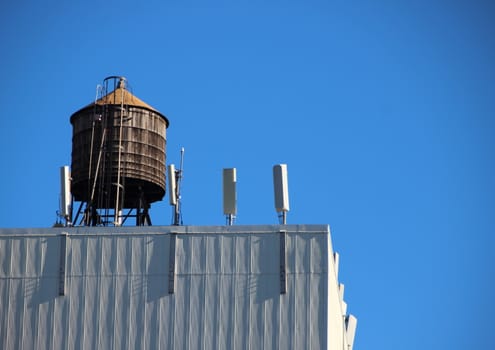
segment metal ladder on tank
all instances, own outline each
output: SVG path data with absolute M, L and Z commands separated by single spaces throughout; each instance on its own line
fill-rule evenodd
M 122 143 L 123 123 L 124 116 L 127 115 L 127 107 L 124 103 L 125 99 L 125 86 L 122 87 L 122 96 L 119 111 L 118 121 L 119 129 L 117 153 L 117 177 L 116 182 L 113 182 L 113 166 L 112 162 L 115 151 L 113 145 L 114 135 L 113 135 L 115 120 L 108 107 L 109 104 L 116 105 L 115 101 L 106 101 L 102 108 L 101 114 L 97 113 L 98 105 L 98 96 L 100 93 L 100 99 L 108 95 L 111 91 L 115 91 L 121 84 L 125 84 L 125 80 L 122 77 L 110 77 L 104 80 L 104 86 L 97 88 L 97 95 L 95 99 L 95 109 L 93 117 L 88 180 L 94 179 L 92 184 L 88 187 L 91 191 L 85 214 L 85 225 L 90 226 L 96 226 L 100 225 L 107 226 L 110 224 L 117 226 L 122 226 L 122 208 L 125 188 L 123 182 L 125 178 L 122 174 L 121 167 L 121 163 L 123 147 Z M 96 145 L 94 136 L 95 130 L 95 124 L 98 118 L 101 122 L 101 140 L 98 151 L 98 158 L 96 168 L 93 177 L 92 160 L 93 150 Z M 115 186 L 115 193 L 114 204 L 108 194 L 112 193 L 112 186 Z M 113 80 L 113 90 L 109 90 L 109 81 Z M 98 213 L 97 208 L 104 208 L 102 213 Z M 95 198 L 95 193 L 98 186 L 98 198 Z

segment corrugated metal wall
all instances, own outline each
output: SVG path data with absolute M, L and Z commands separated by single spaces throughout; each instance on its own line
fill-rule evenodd
M 345 340 L 342 334 L 329 334 L 333 327 L 342 327 L 342 316 L 336 283 L 328 226 L 286 226 L 287 294 L 280 294 L 280 226 L 86 228 L 22 230 L 0 230 L 0 348 L 5 349 L 273 349 L 334 349 Z M 175 262 L 175 275 L 169 273 L 169 262 Z M 59 296 L 65 282 L 65 295 Z M 64 261 L 63 239 L 66 245 Z M 62 232 L 69 233 L 65 239 Z M 65 275 L 62 267 L 65 260 Z

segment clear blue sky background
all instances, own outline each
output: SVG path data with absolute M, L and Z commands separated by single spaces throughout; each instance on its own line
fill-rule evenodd
M 341 275 L 350 311 L 359 318 L 355 349 L 495 349 L 494 321 L 495 307 L 495 146 L 495 3 L 490 1 L 379 0 L 333 1 L 164 1 L 131 3 L 112 1 L 22 1 L 3 1 L 0 5 L 0 165 L 0 227 L 49 227 L 54 223 L 58 202 L 60 165 L 70 164 L 71 136 L 70 114 L 94 100 L 96 86 L 108 75 L 126 75 L 133 93 L 169 117 L 168 162 L 178 164 L 180 147 L 186 147 L 183 195 L 184 224 L 224 224 L 221 205 L 221 169 L 236 166 L 238 173 L 238 224 L 278 223 L 273 207 L 271 167 L 278 163 L 288 163 L 291 206 L 288 223 L 330 223 L 334 247 L 341 255 Z M 153 223 L 167 225 L 172 221 L 168 201 L 152 206 Z

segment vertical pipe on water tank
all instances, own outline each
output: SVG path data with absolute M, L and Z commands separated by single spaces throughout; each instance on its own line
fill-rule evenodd
M 121 210 L 120 205 L 122 205 L 120 198 L 120 187 L 121 167 L 122 145 L 123 122 L 124 100 L 125 90 L 124 81 L 122 77 L 119 82 L 119 87 L 121 87 L 122 94 L 121 99 L 120 113 L 119 128 L 119 136 L 118 159 L 117 173 L 116 196 L 116 202 L 114 214 L 114 225 L 119 226 L 121 225 Z
M 88 167 L 88 188 L 87 186 L 88 193 L 88 197 L 90 198 L 92 197 L 92 193 L 90 191 L 91 187 L 92 169 L 93 155 L 95 127 L 97 118 L 97 113 L 98 107 L 97 100 L 98 102 L 98 97 L 102 92 L 103 87 L 102 86 L 98 84 L 96 88 L 96 92 L 95 97 L 93 114 L 92 119 L 91 136 Z M 95 176 L 96 178 L 96 174 L 95 172 Z

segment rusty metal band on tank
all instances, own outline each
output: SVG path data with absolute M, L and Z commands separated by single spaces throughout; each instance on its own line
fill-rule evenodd
M 125 208 L 136 209 L 149 208 L 149 204 L 161 200 L 165 193 L 166 130 L 170 122 L 164 115 L 132 94 L 128 89 L 126 78 L 114 76 L 105 79 L 99 89 L 95 101 L 76 112 L 69 118 L 73 127 L 71 177 L 71 191 L 75 200 L 86 203 L 86 217 L 91 217 L 93 226 L 101 222 L 96 222 L 96 215 L 100 221 L 105 215 L 97 214 L 96 210 L 103 209 L 117 212 Z

